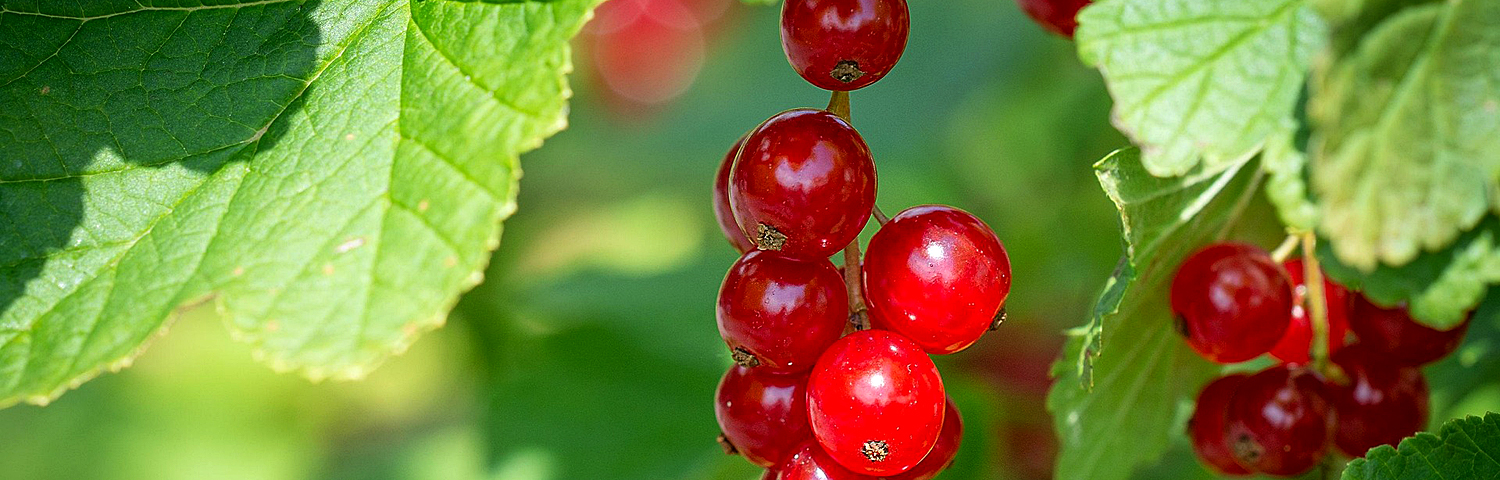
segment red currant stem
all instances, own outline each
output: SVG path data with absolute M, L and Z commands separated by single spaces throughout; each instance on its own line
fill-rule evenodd
M 1305 287 L 1307 291 L 1305 296 L 1313 333 L 1311 352 L 1314 368 L 1318 371 L 1322 372 L 1327 370 L 1329 351 L 1328 345 L 1329 329 L 1323 274 L 1315 254 L 1316 238 L 1312 232 L 1302 233 L 1302 242 Z
M 848 91 L 832 91 L 830 100 L 826 110 L 852 124 L 850 109 L 850 100 Z
M 878 206 L 874 206 L 872 210 L 872 214 L 877 221 L 879 225 L 884 225 L 889 222 L 889 218 Z
M 865 330 L 870 327 L 866 308 L 862 293 L 862 272 L 860 256 L 859 238 L 855 238 L 844 251 L 844 263 L 843 274 L 849 300 L 850 310 L 850 326 L 856 331 Z
M 1295 234 L 1289 234 L 1286 238 L 1271 254 L 1272 259 L 1277 263 L 1285 262 L 1290 255 L 1295 251 L 1299 244 L 1301 237 Z

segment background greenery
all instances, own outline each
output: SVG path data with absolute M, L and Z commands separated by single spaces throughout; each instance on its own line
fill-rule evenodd
M 15 406 L 0 413 L 0 479 L 49 479 L 752 479 L 757 470 L 714 445 L 713 388 L 729 361 L 713 325 L 712 308 L 719 281 L 735 256 L 714 225 L 709 200 L 712 175 L 735 137 L 776 111 L 826 103 L 827 94 L 805 83 L 786 65 L 778 43 L 775 8 L 732 5 L 711 36 L 702 69 L 694 85 L 674 101 L 648 108 L 622 107 L 590 70 L 589 51 L 578 51 L 570 127 L 521 160 L 526 171 L 518 204 L 483 284 L 465 297 L 444 328 L 426 336 L 361 382 L 311 384 L 296 375 L 278 375 L 251 359 L 249 346 L 232 341 L 210 309 L 189 312 L 128 369 L 84 384 L 47 407 Z M 1127 142 L 1108 125 L 1109 99 L 1096 73 L 1077 62 L 1072 43 L 1036 28 L 1010 1 L 911 2 L 913 25 L 907 53 L 890 77 L 853 95 L 853 119 L 878 159 L 881 206 L 889 213 L 920 203 L 948 203 L 974 212 L 995 228 L 1010 252 L 1015 271 L 1009 323 L 971 350 L 939 362 L 966 421 L 966 438 L 954 469 L 942 479 L 1047 478 L 1056 444 L 1043 404 L 1049 367 L 1062 343 L 1061 330 L 1081 323 L 1122 252 L 1115 213 L 1089 165 Z M 1438 398 L 1436 419 L 1500 406 L 1500 387 L 1491 385 L 1463 398 Z M 1162 463 L 1141 474 L 1166 478 L 1204 476 L 1179 438 Z M 1492 346 L 1480 341 L 1450 362 L 1475 363 Z M 1484 382 L 1470 370 L 1451 381 Z

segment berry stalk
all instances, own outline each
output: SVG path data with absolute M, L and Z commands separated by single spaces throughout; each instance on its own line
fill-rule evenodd
M 862 286 L 862 264 L 858 237 L 856 236 L 843 251 L 844 261 L 843 275 L 849 301 L 849 326 L 856 331 L 865 330 L 870 328 L 867 311 L 863 297 Z M 836 90 L 831 92 L 830 100 L 826 110 L 845 120 L 852 123 L 851 117 L 849 92 Z
M 1330 331 L 1323 274 L 1316 256 L 1316 236 L 1311 232 L 1304 232 L 1302 236 L 1302 242 L 1305 286 L 1307 290 L 1306 299 L 1310 322 L 1313 331 L 1312 354 L 1313 367 L 1320 372 L 1326 372 L 1329 354 L 1328 339 Z

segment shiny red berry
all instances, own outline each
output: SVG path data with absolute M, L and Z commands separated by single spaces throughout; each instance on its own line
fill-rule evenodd
M 839 271 L 827 260 L 800 260 L 765 251 L 753 251 L 744 255 L 731 267 L 720 289 L 717 307 L 718 328 L 738 365 L 786 373 L 806 371 L 811 368 L 824 350 L 841 336 L 849 316 L 847 293 Z
M 1200 460 L 1218 473 L 1225 475 L 1247 475 L 1252 473 L 1237 462 L 1226 440 L 1226 414 L 1229 402 L 1237 388 L 1249 376 L 1242 374 L 1235 374 L 1219 378 L 1210 383 L 1202 390 L 1197 398 L 1194 412 L 1188 423 L 1188 433 L 1195 452 Z
M 803 442 L 812 438 L 807 419 L 806 394 L 806 376 L 774 374 L 766 370 L 732 366 L 722 379 L 716 393 L 715 414 L 725 440 L 739 454 L 755 464 L 764 467 L 773 467 Z
M 1279 365 L 1250 376 L 1242 381 L 1231 398 L 1226 413 L 1226 439 L 1237 462 L 1250 470 L 1273 475 L 1292 476 L 1309 471 L 1322 459 L 1333 436 L 1334 412 L 1323 389 L 1323 383 L 1310 372 Z
M 1283 265 L 1291 280 L 1294 292 L 1292 314 L 1285 334 L 1270 352 L 1272 356 L 1288 364 L 1299 365 L 1309 363 L 1313 334 L 1309 311 L 1310 305 L 1307 301 L 1308 290 L 1304 282 L 1305 265 L 1301 259 L 1286 260 Z M 1324 292 L 1327 318 L 1329 326 L 1327 346 L 1330 354 L 1337 352 L 1343 346 L 1349 330 L 1348 317 L 1351 304 L 1348 290 L 1335 283 L 1325 275 L 1324 280 Z
M 1007 253 L 995 233 L 978 218 L 962 210 L 947 206 L 928 205 L 909 208 L 895 216 L 878 231 L 869 242 L 863 270 L 863 288 L 874 328 L 894 331 L 913 341 L 931 354 L 949 354 L 965 349 L 990 329 L 1010 290 L 1011 269 Z
M 918 345 L 894 333 L 878 330 L 866 330 L 853 333 L 839 340 L 820 357 L 809 379 L 808 394 L 809 419 L 816 439 L 835 460 L 856 473 L 879 476 L 895 475 L 914 467 L 934 448 L 943 426 L 945 393 L 937 368 Z
M 850 471 L 835 461 L 814 441 L 809 441 L 802 444 L 775 469 L 779 473 L 775 480 L 876 480 L 875 478 Z
M 1439 330 L 1420 324 L 1411 318 L 1407 309 L 1403 306 L 1388 308 L 1377 306 L 1361 295 L 1356 295 L 1350 318 L 1350 326 L 1359 342 L 1386 355 L 1395 362 L 1410 366 L 1421 366 L 1443 358 L 1458 348 L 1469 325 L 1469 318 L 1450 330 Z
M 730 179 L 730 203 L 737 223 L 760 249 L 778 251 L 785 255 L 800 258 L 827 258 L 852 242 L 868 221 L 876 193 L 876 173 L 869 149 L 856 131 L 844 120 L 826 111 L 807 109 L 798 109 L 780 113 L 767 120 L 750 133 L 732 171 Z
M 858 89 L 872 84 L 887 74 L 900 58 L 908 40 L 909 16 L 906 0 L 788 0 L 782 3 L 781 36 L 783 48 L 791 65 L 807 81 L 823 89 L 845 91 Z
M 956 407 L 950 397 L 946 403 L 942 429 L 937 442 L 930 453 L 918 464 L 905 472 L 885 478 L 884 480 L 930 480 L 946 469 L 952 464 L 960 445 L 963 431 L 963 423 Z
M 1235 363 L 1249 360 L 1266 353 L 1282 338 L 1290 321 L 1293 297 L 1290 281 L 1283 269 L 1264 250 L 1244 244 L 1222 243 L 1203 248 L 1185 260 L 1173 279 L 1170 302 L 1179 329 L 1191 347 L 1206 359 L 1220 363 Z
M 1394 445 L 1423 429 L 1427 425 L 1429 410 L 1429 392 L 1427 382 L 1419 369 L 1394 363 L 1382 354 L 1362 344 L 1354 344 L 1332 356 L 1331 360 L 1342 369 L 1349 383 L 1345 384 L 1331 383 L 1328 389 L 1338 417 L 1335 445 L 1349 456 L 1362 457 L 1370 449 L 1383 444 Z
M 1048 30 L 1066 37 L 1072 38 L 1077 25 L 1076 16 L 1081 9 L 1092 2 L 1092 0 L 1016 0 L 1020 7 L 1041 26 Z
M 734 248 L 742 254 L 756 248 L 746 236 L 735 220 L 729 202 L 729 180 L 732 167 L 746 137 L 742 136 L 731 147 L 721 163 L 716 176 L 713 194 L 714 198 L 713 209 L 717 222 L 726 238 Z

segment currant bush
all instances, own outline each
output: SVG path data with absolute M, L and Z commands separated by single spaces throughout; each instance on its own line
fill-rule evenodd
M 890 476 L 906 471 L 921 461 L 934 448 L 943 426 L 945 392 L 936 367 L 918 345 L 899 335 L 881 330 L 866 330 L 853 333 L 839 340 L 819 358 L 808 382 L 808 414 L 814 437 L 836 461 L 855 472 L 875 476 Z
M 1263 250 L 1245 244 L 1223 243 L 1208 246 L 1191 255 L 1179 268 L 1171 286 L 1170 303 L 1176 318 L 1179 331 L 1191 347 L 1206 359 L 1220 363 L 1235 363 L 1248 360 L 1269 352 L 1283 336 L 1291 317 L 1293 297 L 1290 281 L 1283 269 Z
M 783 48 L 791 65 L 808 82 L 825 90 L 847 91 L 865 87 L 884 77 L 899 60 L 907 43 L 909 24 L 909 15 L 906 0 L 800 0 L 784 2 L 781 15 L 781 36 Z
M 737 223 L 759 249 L 779 251 L 784 255 L 801 258 L 826 258 L 850 244 L 866 224 L 874 205 L 876 190 L 876 173 L 869 149 L 849 123 L 826 110 L 795 109 L 772 116 L 750 133 L 731 171 L 729 189 L 730 203 Z
M 718 298 L 717 319 L 720 332 L 738 365 L 784 372 L 797 372 L 809 370 L 826 348 L 839 338 L 845 327 L 849 313 L 846 287 L 838 270 L 828 260 L 800 260 L 765 251 L 753 251 L 744 255 L 731 267 L 721 287 Z
M 1250 376 L 1241 381 L 1229 401 L 1226 416 L 1225 439 L 1237 463 L 1254 472 L 1283 476 L 1299 475 L 1310 470 L 1322 459 L 1333 436 L 1334 411 L 1325 394 L 1322 382 L 1311 372 L 1282 365 L 1270 368 Z
M 1348 456 L 1361 457 L 1370 449 L 1380 445 L 1396 445 L 1401 439 L 1414 435 L 1427 424 L 1429 409 L 1429 391 L 1425 378 L 1420 370 L 1393 361 L 1390 357 L 1363 344 L 1354 344 L 1331 357 L 1332 362 L 1340 367 L 1348 380 L 1347 384 L 1332 383 L 1328 388 L 1338 419 L 1335 445 Z
M 964 429 L 956 406 L 947 398 L 940 375 L 929 355 L 962 351 L 999 323 L 1011 283 L 1009 258 L 996 234 L 977 217 L 951 206 L 918 206 L 887 219 L 875 208 L 876 172 L 870 150 L 849 122 L 848 92 L 881 79 L 897 62 L 906 43 L 909 19 L 905 0 L 787 0 L 782 7 L 782 39 L 789 61 L 809 83 L 834 91 L 827 110 L 795 109 L 772 116 L 735 143 L 720 164 L 714 190 L 715 216 L 731 244 L 743 254 L 727 274 L 717 299 L 717 324 L 736 364 L 724 377 L 717 392 L 716 413 L 726 450 L 744 455 L 751 462 L 767 468 L 761 480 L 931 480 L 953 463 Z M 857 238 L 873 215 L 882 223 L 861 259 Z M 843 267 L 837 270 L 827 257 L 843 250 Z
M 1072 38 L 1077 25 L 1076 16 L 1082 8 L 1092 2 L 1092 0 L 1016 0 L 1022 10 L 1044 28 L 1050 31 L 1067 37 Z
M 1204 387 L 1197 398 L 1194 412 L 1188 423 L 1188 432 L 1195 453 L 1202 462 L 1218 473 L 1226 475 L 1247 475 L 1252 473 L 1236 461 L 1226 438 L 1226 414 L 1230 400 L 1247 375 L 1236 374 L 1219 378 Z
M 741 136 L 732 146 L 721 163 L 717 173 L 713 192 L 714 200 L 713 208 L 718 225 L 726 238 L 734 248 L 742 254 L 756 248 L 739 226 L 734 217 L 729 202 L 729 190 L 728 186 L 731 170 L 740 150 L 744 143 L 745 137 Z
M 902 334 L 933 354 L 951 354 L 970 346 L 993 325 L 1010 290 L 1011 270 L 1008 255 L 994 232 L 979 219 L 962 210 L 947 206 L 928 205 L 909 208 L 892 218 L 871 238 L 865 258 L 863 283 L 864 295 L 868 302 L 873 326 Z
M 815 442 L 810 441 L 804 443 L 781 463 L 775 469 L 777 473 L 776 480 L 875 480 L 875 477 L 859 474 L 849 470 L 835 461 Z
M 1301 259 L 1292 259 L 1283 263 L 1293 286 L 1293 306 L 1289 324 L 1281 340 L 1271 349 L 1270 354 L 1275 358 L 1288 364 L 1299 365 L 1309 363 L 1313 337 L 1313 333 L 1307 300 L 1308 290 L 1304 281 L 1305 265 Z M 1343 347 L 1349 330 L 1349 311 L 1351 306 L 1349 293 L 1344 287 L 1334 282 L 1324 275 L 1324 292 L 1328 329 L 1327 346 L 1329 354 L 1333 354 Z
M 1469 320 L 1465 319 L 1461 324 L 1451 330 L 1439 330 L 1416 323 L 1404 306 L 1386 308 L 1376 305 L 1363 296 L 1357 296 L 1354 300 L 1354 305 L 1350 319 L 1350 327 L 1360 342 L 1402 364 L 1412 366 L 1420 366 L 1439 360 L 1456 350 L 1468 328 Z
M 936 444 L 924 459 L 915 466 L 905 472 L 885 478 L 885 480 L 931 480 L 951 465 L 957 453 L 961 440 L 963 429 L 963 423 L 956 406 L 949 397 L 946 403 L 942 429 Z
M 715 414 L 728 447 L 752 462 L 763 467 L 773 467 L 805 441 L 812 438 L 807 419 L 806 394 L 807 375 L 780 375 L 765 370 L 734 366 L 726 373 L 719 384 L 716 395 Z

